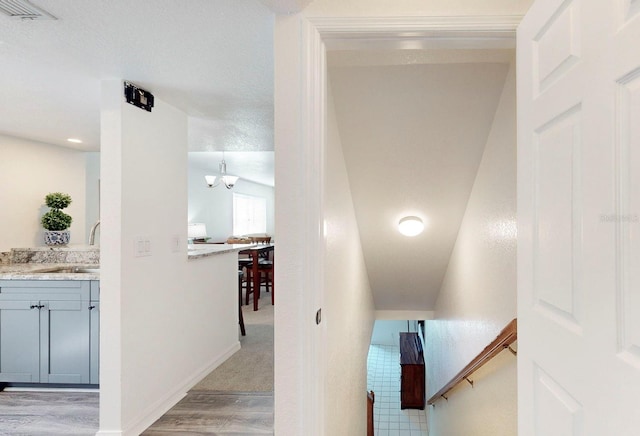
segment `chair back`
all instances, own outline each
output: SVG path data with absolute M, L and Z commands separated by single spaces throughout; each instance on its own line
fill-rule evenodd
M 263 244 L 269 244 L 271 241 L 271 236 L 250 236 L 252 243 Z

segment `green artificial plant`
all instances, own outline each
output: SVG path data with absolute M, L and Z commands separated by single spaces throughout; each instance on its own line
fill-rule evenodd
M 72 224 L 72 217 L 61 210 L 69 206 L 72 201 L 71 197 L 67 194 L 57 192 L 46 194 L 45 201 L 46 205 L 52 209 L 42 216 L 41 223 L 44 228 L 49 231 L 59 231 L 66 230 Z

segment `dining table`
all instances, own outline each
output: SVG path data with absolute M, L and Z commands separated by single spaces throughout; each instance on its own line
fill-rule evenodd
M 269 257 L 269 252 L 274 251 L 274 244 L 268 243 L 270 244 L 258 244 L 239 251 L 239 254 L 249 255 L 252 261 L 252 266 L 251 270 L 253 291 L 254 295 L 253 302 L 253 310 L 258 311 L 258 300 L 260 296 L 260 288 L 261 280 L 259 268 L 259 259 L 262 257 Z

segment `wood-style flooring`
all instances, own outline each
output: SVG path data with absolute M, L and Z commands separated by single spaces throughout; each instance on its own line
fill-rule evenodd
M 239 436 L 244 435 L 273 435 L 273 394 L 254 392 L 248 393 L 204 391 L 190 391 L 188 395 L 144 432 L 142 436 L 195 435 Z
M 29 392 L 2 391 L 0 395 L 0 435 L 56 436 L 61 435 L 94 435 L 98 429 L 98 412 L 99 396 L 97 392 Z
M 187 435 L 191 436 L 206 435 L 222 436 L 263 435 L 273 435 L 273 393 L 218 392 L 212 391 L 190 391 L 186 397 L 164 415 L 142 434 L 148 436 Z M 99 399 L 97 393 L 77 392 L 12 392 L 0 392 L 0 435 L 5 436 L 27 435 L 32 436 L 95 435 L 98 429 L 98 409 Z

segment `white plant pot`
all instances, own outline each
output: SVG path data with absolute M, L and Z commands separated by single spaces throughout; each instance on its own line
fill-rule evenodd
M 67 245 L 70 240 L 70 230 L 55 231 L 51 231 L 45 230 L 44 235 L 45 244 L 50 246 Z

